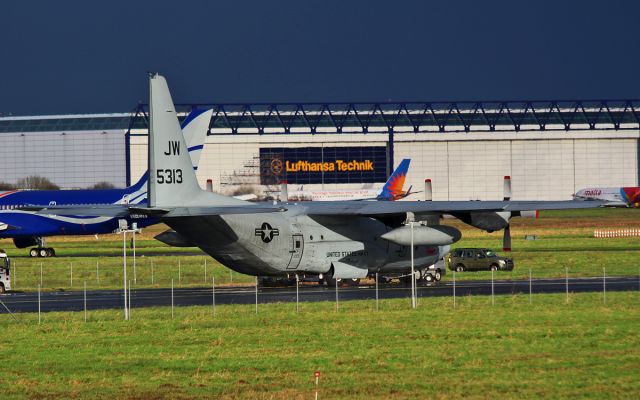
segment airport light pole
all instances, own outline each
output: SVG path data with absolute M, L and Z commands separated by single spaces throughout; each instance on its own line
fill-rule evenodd
M 411 235 L 411 288 L 412 308 L 415 309 L 417 305 L 416 296 L 415 268 L 414 265 L 414 220 L 410 221 Z
M 126 243 L 126 234 L 129 233 L 141 232 L 138 228 L 136 223 L 132 223 L 131 229 L 128 228 L 128 223 L 126 219 L 118 219 L 119 227 L 116 233 L 123 234 L 123 276 L 124 298 L 124 312 L 125 320 L 129 320 L 129 304 L 127 286 L 127 266 Z

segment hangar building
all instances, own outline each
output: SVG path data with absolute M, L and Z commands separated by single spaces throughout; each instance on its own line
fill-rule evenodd
M 424 179 L 433 179 L 433 200 L 501 199 L 504 175 L 512 176 L 514 199 L 542 200 L 567 199 L 578 189 L 589 186 L 639 186 L 640 120 L 640 100 L 618 101 L 574 101 L 409 103 L 280 104 L 201 104 L 176 106 L 181 116 L 194 108 L 213 108 L 213 115 L 198 174 L 203 187 L 207 179 L 213 179 L 214 189 L 229 194 L 240 190 L 275 191 L 280 180 L 306 189 L 378 187 L 403 157 L 412 159 L 405 187 L 413 185 L 414 190 L 422 190 Z M 0 117 L 0 181 L 13 182 L 27 175 L 43 175 L 65 188 L 87 187 L 102 180 L 121 186 L 136 181 L 146 169 L 147 155 L 148 106 L 140 104 L 133 112 L 116 114 L 21 117 Z

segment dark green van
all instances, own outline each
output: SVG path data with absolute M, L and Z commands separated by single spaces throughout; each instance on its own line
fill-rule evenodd
M 459 272 L 478 270 L 492 270 L 496 271 L 500 270 L 509 271 L 513 270 L 514 264 L 512 259 L 505 257 L 498 256 L 495 252 L 490 249 L 484 248 L 459 248 L 450 252 L 447 258 L 449 269 Z

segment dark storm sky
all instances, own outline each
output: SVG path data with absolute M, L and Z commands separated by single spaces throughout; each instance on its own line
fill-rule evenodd
M 175 102 L 299 102 L 582 99 L 640 99 L 640 1 L 335 1 L 331 0 L 313 1 L 83 1 L 5 1 L 0 7 L 0 114 L 22 115 L 87 112 L 120 112 L 132 110 L 139 100 L 148 101 L 146 71 L 157 71 L 167 76 Z

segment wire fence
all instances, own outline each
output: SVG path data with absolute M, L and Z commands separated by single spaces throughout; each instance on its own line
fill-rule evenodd
M 69 258 L 55 259 L 13 259 L 11 269 L 11 290 L 16 291 L 35 291 L 40 287 L 42 291 L 57 290 L 82 290 L 85 281 L 89 290 L 102 289 L 116 289 L 123 286 L 124 278 L 124 264 L 122 258 L 114 257 L 88 258 Z M 172 280 L 178 286 L 204 286 L 214 277 L 219 285 L 242 284 L 254 283 L 254 277 L 238 273 L 221 265 L 208 257 L 188 256 L 186 257 L 139 257 L 134 261 L 132 257 L 127 257 L 127 280 L 131 280 L 133 285 L 138 288 L 169 287 Z

